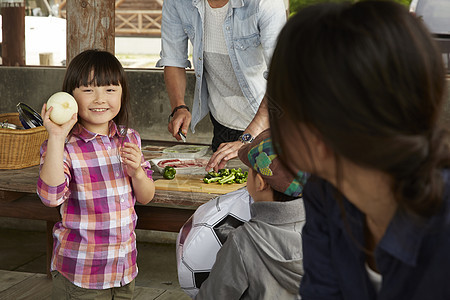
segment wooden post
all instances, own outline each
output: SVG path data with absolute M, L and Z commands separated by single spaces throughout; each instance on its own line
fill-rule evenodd
M 67 39 L 66 64 L 68 65 L 75 56 L 86 49 L 96 49 L 108 51 L 114 54 L 115 50 L 115 0 L 73 0 L 67 2 L 66 8 L 67 16 Z
M 14 0 L 6 2 L 1 2 L 2 24 L 2 64 L 6 66 L 24 66 L 26 61 L 25 56 L 25 6 L 23 0 Z
M 46 52 L 47 53 L 39 53 L 39 57 L 40 65 L 43 66 L 52 66 L 53 64 L 53 53 L 49 52 L 50 53 Z

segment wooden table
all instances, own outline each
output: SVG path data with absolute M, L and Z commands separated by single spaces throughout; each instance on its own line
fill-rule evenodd
M 38 166 L 16 170 L 0 170 L 0 216 L 29 219 L 43 220 L 52 222 L 56 222 L 60 220 L 60 216 L 57 208 L 52 208 L 44 206 L 36 194 L 36 185 L 38 177 Z M 172 191 L 157 190 L 154 199 L 148 205 L 142 205 L 137 203 L 135 208 L 138 214 L 138 218 L 137 228 L 165 231 L 177 232 L 197 207 L 219 194 L 195 193 L 191 193 Z M 155 174 L 157 180 L 159 174 Z
M 38 166 L 15 170 L 0 170 L 0 217 L 8 217 L 26 219 L 43 220 L 47 222 L 47 258 L 48 276 L 50 276 L 49 269 L 53 244 L 52 231 L 54 224 L 61 219 L 58 208 L 53 208 L 43 205 L 36 193 L 36 186 L 38 178 L 39 165 Z M 136 204 L 135 209 L 138 216 L 137 228 L 142 229 L 174 232 L 178 232 L 197 207 L 205 203 L 220 194 L 209 193 L 178 191 L 170 191 L 157 189 L 153 200 L 147 205 Z M 162 178 L 158 172 L 154 172 L 154 180 Z

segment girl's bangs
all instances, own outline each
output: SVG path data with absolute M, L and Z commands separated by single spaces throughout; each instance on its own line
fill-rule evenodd
M 119 85 L 123 80 L 122 72 L 120 67 L 115 62 L 111 61 L 103 63 L 99 63 L 98 61 L 91 61 L 85 65 L 80 71 L 79 77 L 77 81 L 78 85 L 77 87 L 90 85 L 97 86 Z

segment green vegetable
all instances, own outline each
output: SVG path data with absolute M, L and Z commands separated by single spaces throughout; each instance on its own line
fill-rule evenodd
M 206 176 L 203 180 L 203 182 L 208 184 L 212 182 L 215 182 L 221 179 L 221 177 L 214 177 L 206 178 Z
M 219 184 L 230 183 L 228 182 L 232 183 L 232 180 L 234 183 L 235 175 L 236 174 L 231 174 L 229 175 L 224 177 L 219 180 L 218 181 Z
M 222 175 L 222 177 L 230 175 L 230 170 L 228 169 L 219 169 L 219 173 L 221 177 Z
M 247 179 L 245 178 L 237 178 L 235 181 L 235 182 L 240 184 L 243 183 L 247 182 Z
M 175 178 L 176 171 L 174 167 L 168 166 L 166 166 L 163 171 L 163 176 L 166 180 L 167 179 L 171 180 Z
M 208 184 L 213 182 L 217 182 L 219 184 L 245 183 L 247 180 L 248 172 L 243 172 L 241 168 L 236 169 L 232 168 L 234 169 L 221 169 L 217 172 L 211 171 L 204 175 L 203 182 Z
M 206 174 L 209 175 L 212 177 L 220 177 L 220 174 L 214 171 L 211 171 Z

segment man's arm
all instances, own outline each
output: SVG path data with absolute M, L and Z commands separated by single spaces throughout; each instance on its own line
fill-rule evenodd
M 177 107 L 181 105 L 186 105 L 184 100 L 186 85 L 186 70 L 183 68 L 166 66 L 164 69 L 164 76 L 166 87 L 168 94 L 172 111 Z M 181 108 L 176 111 L 170 121 L 168 125 L 168 131 L 178 140 L 182 139 L 178 133 L 179 129 L 186 135 L 188 130 L 189 125 L 191 121 L 191 115 L 189 111 L 185 108 Z
M 178 105 L 184 105 L 184 99 L 186 84 L 186 73 L 185 68 L 192 66 L 188 59 L 188 37 L 183 27 L 183 23 L 178 13 L 178 9 L 184 9 L 179 4 L 177 0 L 165 0 L 163 6 L 161 32 L 161 58 L 156 64 L 157 67 L 164 67 L 164 76 L 171 107 L 171 113 Z M 186 134 L 191 120 L 191 114 L 185 109 L 179 109 L 174 115 L 168 125 L 168 131 L 178 140 L 182 139 L 178 133 L 180 126 L 183 133 Z
M 207 172 L 212 168 L 216 171 L 220 169 L 225 167 L 226 163 L 231 159 L 236 157 L 239 150 L 244 144 L 240 141 L 233 142 L 227 143 L 222 143 L 217 150 L 212 156 L 209 161 L 205 169 Z M 265 129 L 269 128 L 269 118 L 267 102 L 266 98 L 264 98 L 261 103 L 255 116 L 251 122 L 245 130 L 244 133 L 250 133 L 254 138 Z
M 269 117 L 268 110 L 267 99 L 268 98 L 264 97 L 260 104 L 260 105 L 257 112 L 255 116 L 251 122 L 245 130 L 244 133 L 249 133 L 254 137 L 256 137 L 260 133 L 266 129 L 269 128 Z

